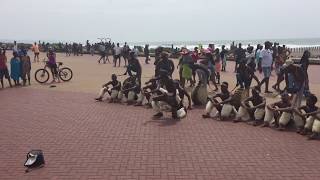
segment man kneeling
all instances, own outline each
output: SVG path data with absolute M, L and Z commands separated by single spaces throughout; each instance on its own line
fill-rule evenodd
M 160 80 L 160 84 L 157 88 L 156 90 L 152 91 L 152 93 L 156 92 L 160 92 L 161 94 L 156 96 L 151 99 L 153 99 L 152 104 L 153 109 L 158 113 L 154 115 L 154 118 L 159 118 L 163 116 L 163 108 L 160 108 L 166 105 L 170 107 L 168 107 L 167 110 L 171 110 L 173 119 L 180 119 L 185 117 L 187 113 L 186 108 L 182 107 L 181 106 L 180 100 L 181 100 L 178 94 L 177 93 L 176 87 L 174 82 L 168 74 L 167 71 L 164 71 L 160 70 L 161 72 L 160 78 L 157 79 Z M 162 88 L 161 87 L 166 87 L 166 89 Z
M 104 96 L 106 92 L 107 93 L 110 95 L 110 100 L 109 102 L 111 103 L 116 101 L 120 90 L 121 88 L 121 82 L 117 80 L 117 76 L 114 74 L 112 74 L 111 78 L 112 80 L 102 86 L 102 88 L 99 93 L 99 97 L 94 99 L 101 102 Z M 111 85 L 112 85 L 112 88 L 108 86 Z

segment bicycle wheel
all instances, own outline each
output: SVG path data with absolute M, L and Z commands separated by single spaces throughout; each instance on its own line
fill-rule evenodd
M 69 68 L 65 68 L 67 67 L 60 69 L 59 74 L 60 79 L 63 81 L 70 81 L 72 79 L 73 75 L 73 73 L 71 69 Z
M 38 69 L 35 73 L 35 80 L 39 83 L 46 83 L 49 79 L 50 75 L 49 77 L 49 72 L 45 69 Z

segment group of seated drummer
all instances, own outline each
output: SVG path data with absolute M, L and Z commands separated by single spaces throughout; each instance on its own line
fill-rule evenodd
M 129 105 L 139 106 L 146 105 L 153 108 L 156 112 L 153 118 L 159 118 L 163 116 L 163 111 L 167 111 L 172 112 L 172 117 L 177 120 L 183 118 L 187 115 L 187 109 L 183 104 L 185 96 L 188 98 L 189 106 L 188 108 L 191 109 L 191 98 L 189 94 L 182 88 L 179 80 L 173 80 L 166 70 L 160 70 L 158 77 L 155 77 L 146 82 L 144 87 L 141 88 L 140 80 L 134 75 L 132 75 L 128 78 L 121 84 L 121 82 L 117 80 L 117 77 L 114 73 L 111 78 L 111 81 L 103 85 L 99 93 L 99 96 L 94 100 L 101 101 L 107 92 L 110 96 L 109 101 L 110 103 L 114 103 L 118 102 L 125 103 Z
M 228 83 L 224 81 L 221 85 L 221 92 L 208 99 L 208 102 L 206 106 L 205 113 L 201 116 L 204 118 L 213 118 L 219 120 L 233 119 L 233 122 L 246 122 L 254 126 L 262 125 L 260 127 L 272 127 L 281 131 L 286 129 L 291 121 L 293 123 L 297 133 L 304 135 L 308 135 L 308 139 L 316 139 L 320 132 L 320 109 L 316 106 L 317 98 L 315 95 L 311 94 L 306 98 L 306 104 L 300 107 L 296 108 L 293 107 L 291 102 L 292 98 L 289 94 L 285 92 L 281 94 L 281 101 L 266 105 L 266 99 L 260 95 L 260 87 L 257 86 L 252 88 L 251 96 L 238 103 L 242 92 L 231 94 L 228 89 Z M 212 111 L 215 107 L 216 111 L 216 115 L 211 116 Z

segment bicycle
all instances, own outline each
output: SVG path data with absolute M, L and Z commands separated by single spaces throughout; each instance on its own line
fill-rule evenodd
M 62 81 L 66 82 L 71 80 L 73 76 L 73 73 L 71 69 L 67 67 L 63 67 L 62 68 L 63 64 L 62 62 L 57 62 L 57 72 L 56 76 L 62 80 Z M 45 65 L 44 68 L 38 69 L 35 73 L 35 79 L 38 83 L 42 84 L 47 82 L 49 80 L 50 76 L 49 71 L 46 69 L 50 66 L 48 66 L 48 61 L 44 61 Z

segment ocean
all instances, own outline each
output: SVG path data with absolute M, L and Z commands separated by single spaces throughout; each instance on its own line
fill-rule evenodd
M 199 47 L 201 44 L 205 49 L 210 44 L 215 44 L 216 49 L 217 48 L 222 48 L 220 47 L 225 44 L 226 48 L 229 48 L 233 41 L 231 40 L 219 40 L 215 41 L 214 40 L 210 41 L 183 41 L 161 42 L 135 42 L 127 43 L 131 46 L 143 46 L 148 43 L 150 48 L 155 48 L 159 46 L 166 47 L 172 47 L 172 44 L 174 48 L 179 47 L 177 48 L 185 47 L 191 50 L 195 47 Z M 309 47 L 315 47 L 320 46 L 320 38 L 305 38 L 303 39 L 267 39 L 245 40 L 234 40 L 234 44 L 242 43 L 243 47 L 245 48 L 249 45 L 256 47 L 259 43 L 263 45 L 265 41 L 276 42 L 280 44 L 281 45 L 285 45 L 290 48 Z

